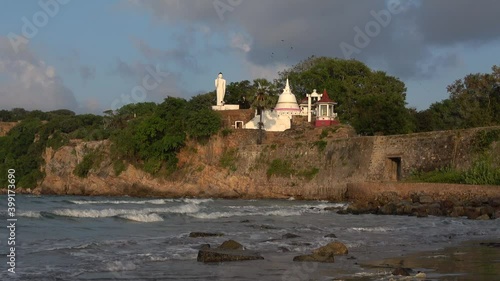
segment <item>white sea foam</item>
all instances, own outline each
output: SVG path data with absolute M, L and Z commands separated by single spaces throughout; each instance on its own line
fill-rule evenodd
M 55 215 L 68 217 L 87 218 L 98 218 L 113 217 L 122 214 L 132 213 L 139 214 L 142 212 L 135 210 L 113 209 L 105 209 L 101 210 L 91 209 L 82 210 L 74 209 L 59 209 L 61 210 L 56 210 L 52 212 Z
M 166 213 L 185 214 L 189 214 L 198 212 L 200 210 L 200 206 L 198 204 L 194 203 L 189 203 L 191 204 L 186 204 L 179 206 L 160 209 L 147 209 L 150 210 L 157 210 L 157 212 L 162 213 Z
M 34 211 L 22 211 L 17 214 L 17 215 L 21 217 L 37 218 L 41 218 L 42 216 L 40 212 Z
M 153 204 L 157 205 L 166 204 L 174 201 L 171 199 L 155 199 L 151 200 L 141 200 L 137 201 L 131 200 L 103 200 L 99 201 L 85 200 L 69 200 L 69 202 L 80 205 L 95 204 L 112 204 L 116 205 L 121 204 L 135 204 L 139 205 L 146 204 Z
M 106 263 L 105 267 L 106 271 L 116 272 L 119 271 L 131 271 L 137 269 L 137 266 L 133 263 L 128 261 L 124 262 L 120 261 L 112 261 L 114 262 L 110 262 Z
M 182 199 L 182 201 L 186 203 L 199 204 L 207 203 L 209 202 L 213 202 L 213 199 L 195 199 L 185 198 L 187 199 Z
M 271 210 L 273 211 L 259 212 L 257 211 L 252 213 L 246 212 L 223 212 L 203 213 L 205 212 L 189 214 L 190 216 L 201 219 L 212 219 L 225 218 L 241 216 L 260 216 L 258 215 L 267 216 L 284 216 L 282 217 L 291 216 L 298 216 L 302 214 L 302 212 L 297 210 Z
M 152 213 L 150 214 L 132 214 L 122 215 L 118 217 L 133 221 L 140 222 L 158 222 L 163 221 L 163 218 L 158 215 L 159 214 Z
M 354 231 L 359 232 L 389 232 L 394 230 L 393 228 L 383 227 L 356 227 L 354 228 L 353 228 L 348 229 Z
M 185 204 L 180 206 L 163 208 L 155 208 L 133 209 L 115 209 L 111 208 L 103 209 L 59 209 L 52 212 L 52 214 L 59 216 L 82 218 L 99 218 L 118 217 L 122 217 L 127 219 L 134 220 L 133 218 L 146 219 L 146 215 L 150 215 L 153 213 L 155 213 L 157 217 L 152 216 L 148 217 L 154 221 L 159 221 L 158 217 L 158 213 L 186 214 L 197 213 L 200 209 L 199 205 L 193 204 Z

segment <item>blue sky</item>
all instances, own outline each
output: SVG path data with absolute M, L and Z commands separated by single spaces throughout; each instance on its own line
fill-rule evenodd
M 97 113 L 132 102 L 151 101 L 159 102 L 168 95 L 186 98 L 213 90 L 213 80 L 221 70 L 229 83 L 260 78 L 275 79 L 279 71 L 311 56 L 346 57 L 340 46 L 344 43 L 356 47 L 356 27 L 363 31 L 376 21 L 374 13 L 391 16 L 386 25 L 379 22 L 379 30 L 373 28 L 369 43 L 351 56 L 368 64 L 371 68 L 388 72 L 406 83 L 408 105 L 424 110 L 432 103 L 447 98 L 446 86 L 469 73 L 490 72 L 492 65 L 499 64 L 500 36 L 500 1 L 488 0 L 440 0 L 361 0 L 357 1 L 337 0 L 277 0 L 273 1 L 257 0 L 107 0 L 25 0 L 21 1 L 2 1 L 0 12 L 0 108 L 5 109 L 16 107 L 47 110 L 69 108 L 80 113 L 87 112 Z M 399 4 L 397 13 L 390 10 L 391 4 Z M 149 79 L 148 89 L 144 92 L 144 79 Z M 25 31 L 29 23 L 38 30 Z M 14 44 L 13 38 L 24 39 Z

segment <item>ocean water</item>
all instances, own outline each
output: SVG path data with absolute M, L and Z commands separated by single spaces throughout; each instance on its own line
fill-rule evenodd
M 424 218 L 396 216 L 358 215 L 341 215 L 323 209 L 327 207 L 345 207 L 345 205 L 320 201 L 270 200 L 174 199 L 111 198 L 107 197 L 25 196 L 17 195 L 16 200 L 16 274 L 7 272 L 8 232 L 5 226 L 0 230 L 1 262 L 0 280 L 387 280 L 391 278 L 390 269 L 362 266 L 372 261 L 399 257 L 425 251 L 431 251 L 457 246 L 466 241 L 476 240 L 500 242 L 500 220 L 476 221 L 463 218 L 430 217 Z M 195 261 L 201 244 L 207 243 L 216 246 L 229 239 L 233 239 L 244 245 L 247 249 L 259 251 L 266 260 L 242 262 L 229 262 L 218 264 L 206 264 Z M 307 253 L 332 241 L 342 241 L 349 249 L 349 255 L 336 258 L 334 264 L 298 263 L 292 261 L 294 256 Z M 430 266 L 419 270 L 426 272 L 429 280 L 500 280 L 487 274 L 478 279 L 469 275 L 474 272 L 457 272 L 445 276 Z M 190 232 L 212 232 L 223 233 L 224 237 L 188 238 Z M 0 196 L 0 217 L 7 227 L 7 196 Z M 301 236 L 290 240 L 281 238 L 287 232 Z M 495 266 L 500 266 L 500 259 L 490 261 Z M 324 237 L 333 233 L 337 238 Z

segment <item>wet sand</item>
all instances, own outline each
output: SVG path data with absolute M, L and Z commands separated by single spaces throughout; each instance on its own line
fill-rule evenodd
M 448 247 L 440 250 L 423 252 L 398 257 L 363 263 L 361 266 L 371 271 L 380 273 L 371 276 L 371 278 L 364 280 L 439 280 L 454 281 L 471 280 L 496 281 L 500 280 L 500 239 L 493 241 L 469 241 L 454 247 Z M 410 277 L 398 276 L 393 276 L 390 272 L 399 267 L 411 269 Z M 414 277 L 418 271 L 424 272 L 427 277 L 419 279 Z

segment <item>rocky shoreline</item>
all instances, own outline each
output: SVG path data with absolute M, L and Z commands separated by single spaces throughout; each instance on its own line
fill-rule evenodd
M 442 184 L 400 183 L 360 183 L 358 184 L 349 184 L 347 190 L 346 197 L 351 203 L 346 210 L 341 210 L 337 213 L 364 214 L 397 215 L 405 215 L 422 217 L 433 216 L 464 217 L 471 219 L 487 220 L 500 218 L 500 186 L 482 186 Z
M 409 183 L 352 183 L 348 185 L 342 201 L 350 203 L 346 209 L 335 209 L 329 211 L 336 211 L 340 214 L 367 214 L 390 215 L 399 215 L 423 217 L 432 216 L 465 217 L 470 219 L 487 220 L 500 218 L 500 186 L 459 185 L 455 184 Z M 20 189 L 16 190 L 17 194 L 40 195 L 45 195 L 40 189 Z M 132 196 L 125 192 L 121 195 L 118 193 L 113 196 Z M 191 197 L 198 198 L 193 193 L 184 197 Z M 151 193 L 151 197 L 158 197 L 158 193 Z M 6 189 L 1 189 L 0 194 L 6 194 Z M 69 195 L 50 193 L 46 195 Z M 266 199 L 258 197 L 252 199 Z M 236 196 L 230 199 L 238 199 Z M 246 197 L 241 199 L 251 199 Z M 277 199 L 273 197 L 267 199 Z

